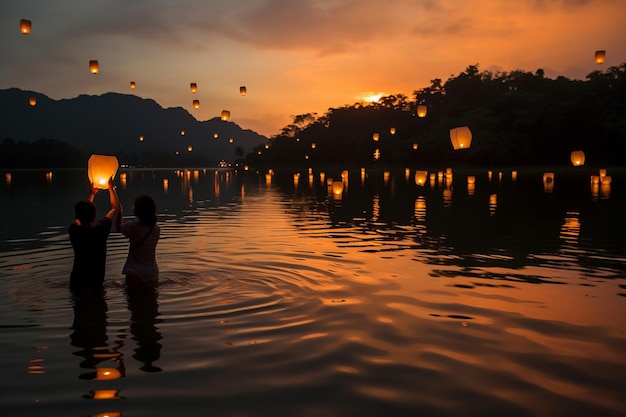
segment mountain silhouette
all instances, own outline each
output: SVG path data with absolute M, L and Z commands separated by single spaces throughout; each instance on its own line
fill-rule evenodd
M 12 88 L 0 90 L 0 138 L 10 138 L 16 141 L 30 142 L 43 138 L 59 140 L 86 152 L 104 154 L 153 152 L 187 153 L 189 145 L 195 155 L 201 155 L 214 162 L 222 160 L 232 161 L 236 159 L 235 149 L 240 146 L 246 154 L 255 147 L 265 142 L 267 138 L 251 130 L 245 130 L 233 122 L 223 121 L 218 117 L 205 121 L 198 121 L 182 107 L 164 108 L 154 101 L 127 94 L 107 93 L 100 95 L 82 95 L 69 99 L 54 100 L 41 93 Z M 37 105 L 32 106 L 29 101 L 34 96 Z

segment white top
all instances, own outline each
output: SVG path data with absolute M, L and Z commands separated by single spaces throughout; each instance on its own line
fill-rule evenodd
M 128 256 L 122 272 L 127 275 L 130 274 L 139 276 L 146 282 L 157 281 L 159 272 L 156 260 L 156 248 L 160 235 L 160 227 L 156 223 L 151 231 L 149 226 L 145 225 L 136 220 L 123 223 L 120 230 L 123 235 L 129 239 L 130 243 Z

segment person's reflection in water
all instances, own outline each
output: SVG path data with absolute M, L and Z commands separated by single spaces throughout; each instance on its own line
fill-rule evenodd
M 158 342 L 163 338 L 156 325 L 163 321 L 156 318 L 159 316 L 158 305 L 158 290 L 155 288 L 147 289 L 141 288 L 139 289 L 128 289 L 126 294 L 127 296 L 128 307 L 131 313 L 131 321 L 130 330 L 132 337 L 136 342 L 137 346 L 134 352 L 133 358 L 143 363 L 140 369 L 146 372 L 159 372 L 163 370 L 153 364 L 160 359 L 160 352 L 162 345 Z
M 74 355 L 82 357 L 81 368 L 95 370 L 80 375 L 79 379 L 103 379 L 112 379 L 124 376 L 124 366 L 118 346 L 110 350 L 107 344 L 107 307 L 104 290 L 83 290 L 72 292 L 74 316 L 70 337 L 71 345 L 81 348 L 82 350 L 73 352 Z M 100 363 L 106 361 L 112 361 L 107 367 L 99 367 Z

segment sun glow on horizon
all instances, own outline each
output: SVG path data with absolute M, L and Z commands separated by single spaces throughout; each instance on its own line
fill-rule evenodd
M 365 92 L 356 97 L 358 101 L 369 103 L 375 103 L 379 101 L 380 99 L 388 94 L 381 92 Z

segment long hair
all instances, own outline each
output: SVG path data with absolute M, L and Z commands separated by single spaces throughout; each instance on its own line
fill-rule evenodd
M 136 215 L 140 222 L 146 225 L 151 226 L 155 224 L 157 220 L 156 213 L 156 204 L 154 200 L 151 196 L 147 195 L 140 195 L 135 198 L 134 203 L 134 214 Z

